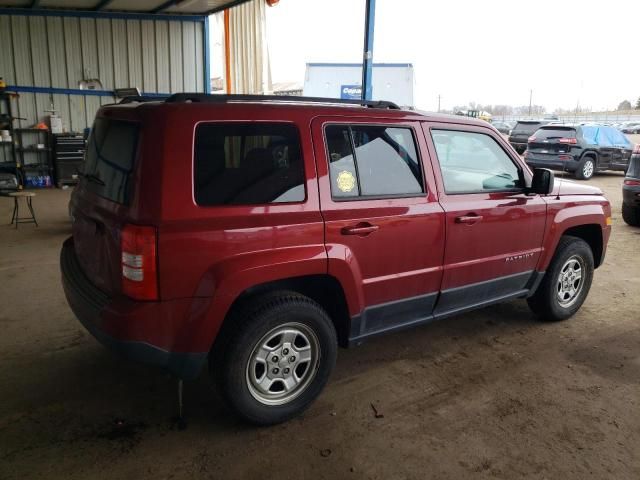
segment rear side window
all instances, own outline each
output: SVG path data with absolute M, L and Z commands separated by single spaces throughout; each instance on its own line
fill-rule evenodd
M 333 198 L 350 198 L 362 196 L 404 196 L 417 195 L 424 192 L 422 175 L 414 137 L 411 129 L 405 127 L 328 125 L 325 130 L 330 165 L 331 189 Z
M 131 175 L 133 170 L 137 147 L 139 131 L 139 124 L 131 122 L 102 118 L 96 118 L 88 141 L 84 171 L 85 184 L 86 188 L 107 199 L 122 204 L 128 204 L 132 194 Z
M 264 123 L 213 123 L 200 125 L 196 128 L 194 181 L 195 199 L 197 204 L 205 206 L 228 205 L 242 205 L 298 202 L 305 201 L 304 172 L 298 129 L 290 124 Z

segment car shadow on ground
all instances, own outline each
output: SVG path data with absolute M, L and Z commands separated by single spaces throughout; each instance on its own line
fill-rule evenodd
M 46 352 L 37 359 L 24 360 L 31 363 L 16 367 L 32 373 L 20 376 L 13 388 L 31 394 L 27 405 L 12 402 L 3 410 L 13 412 L 0 424 L 10 436 L 30 438 L 31 445 L 22 445 L 20 449 L 30 449 L 51 443 L 84 441 L 91 439 L 130 444 L 134 437 L 140 442 L 148 430 L 161 435 L 181 428 L 177 420 L 178 408 L 178 380 L 162 370 L 128 361 L 105 349 L 87 333 L 79 329 L 76 335 L 52 352 Z M 523 301 L 500 305 L 373 339 L 359 347 L 340 351 L 338 363 L 332 381 L 336 382 L 365 373 L 371 368 L 383 367 L 399 360 L 418 360 L 429 362 L 450 351 L 456 351 L 491 342 L 499 342 L 499 338 L 518 332 L 524 335 L 528 330 L 539 326 Z M 184 416 L 188 428 L 232 432 L 249 430 L 253 428 L 235 418 L 221 400 L 211 383 L 207 366 L 197 380 L 183 382 Z M 37 437 L 26 434 L 35 427 L 42 431 Z

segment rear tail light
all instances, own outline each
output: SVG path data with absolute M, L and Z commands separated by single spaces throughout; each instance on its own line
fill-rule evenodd
M 528 138 L 528 142 L 533 142 L 537 139 L 536 138 L 535 136 L 531 136 Z
M 147 226 L 127 225 L 122 229 L 121 236 L 122 291 L 125 295 L 138 300 L 158 300 L 157 262 L 157 233 L 155 227 Z
M 640 180 L 629 179 L 625 179 L 624 181 L 624 185 L 629 186 L 640 186 Z
M 633 150 L 633 154 L 640 154 L 640 144 L 636 144 Z
M 577 143 L 577 139 L 575 138 L 561 138 L 557 141 L 562 144 L 567 144 L 576 145 Z

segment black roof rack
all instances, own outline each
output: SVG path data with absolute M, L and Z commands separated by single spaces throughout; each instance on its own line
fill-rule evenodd
M 136 96 L 126 96 L 116 103 L 121 104 L 133 103 L 135 102 L 139 103 L 157 101 L 163 101 L 167 100 L 170 96 L 147 96 L 140 95 Z
M 168 97 L 165 101 L 169 103 L 191 102 L 216 103 L 243 102 L 260 102 L 309 103 L 340 104 L 366 106 L 371 108 L 392 109 L 401 109 L 398 105 L 389 101 L 377 101 L 350 99 L 343 99 L 316 97 L 278 95 L 255 95 L 233 94 L 228 95 L 222 94 L 182 93 L 177 93 Z

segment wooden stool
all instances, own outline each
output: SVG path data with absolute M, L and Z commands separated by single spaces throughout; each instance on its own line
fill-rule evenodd
M 15 228 L 18 229 L 18 223 L 34 223 L 38 228 L 38 225 L 32 205 L 32 198 L 36 196 L 37 193 L 21 191 L 16 192 L 12 192 L 8 193 L 8 197 L 13 197 L 14 201 L 14 208 L 12 218 L 10 225 L 15 223 Z M 19 198 L 26 198 L 26 204 L 31 215 L 27 217 L 19 217 Z

